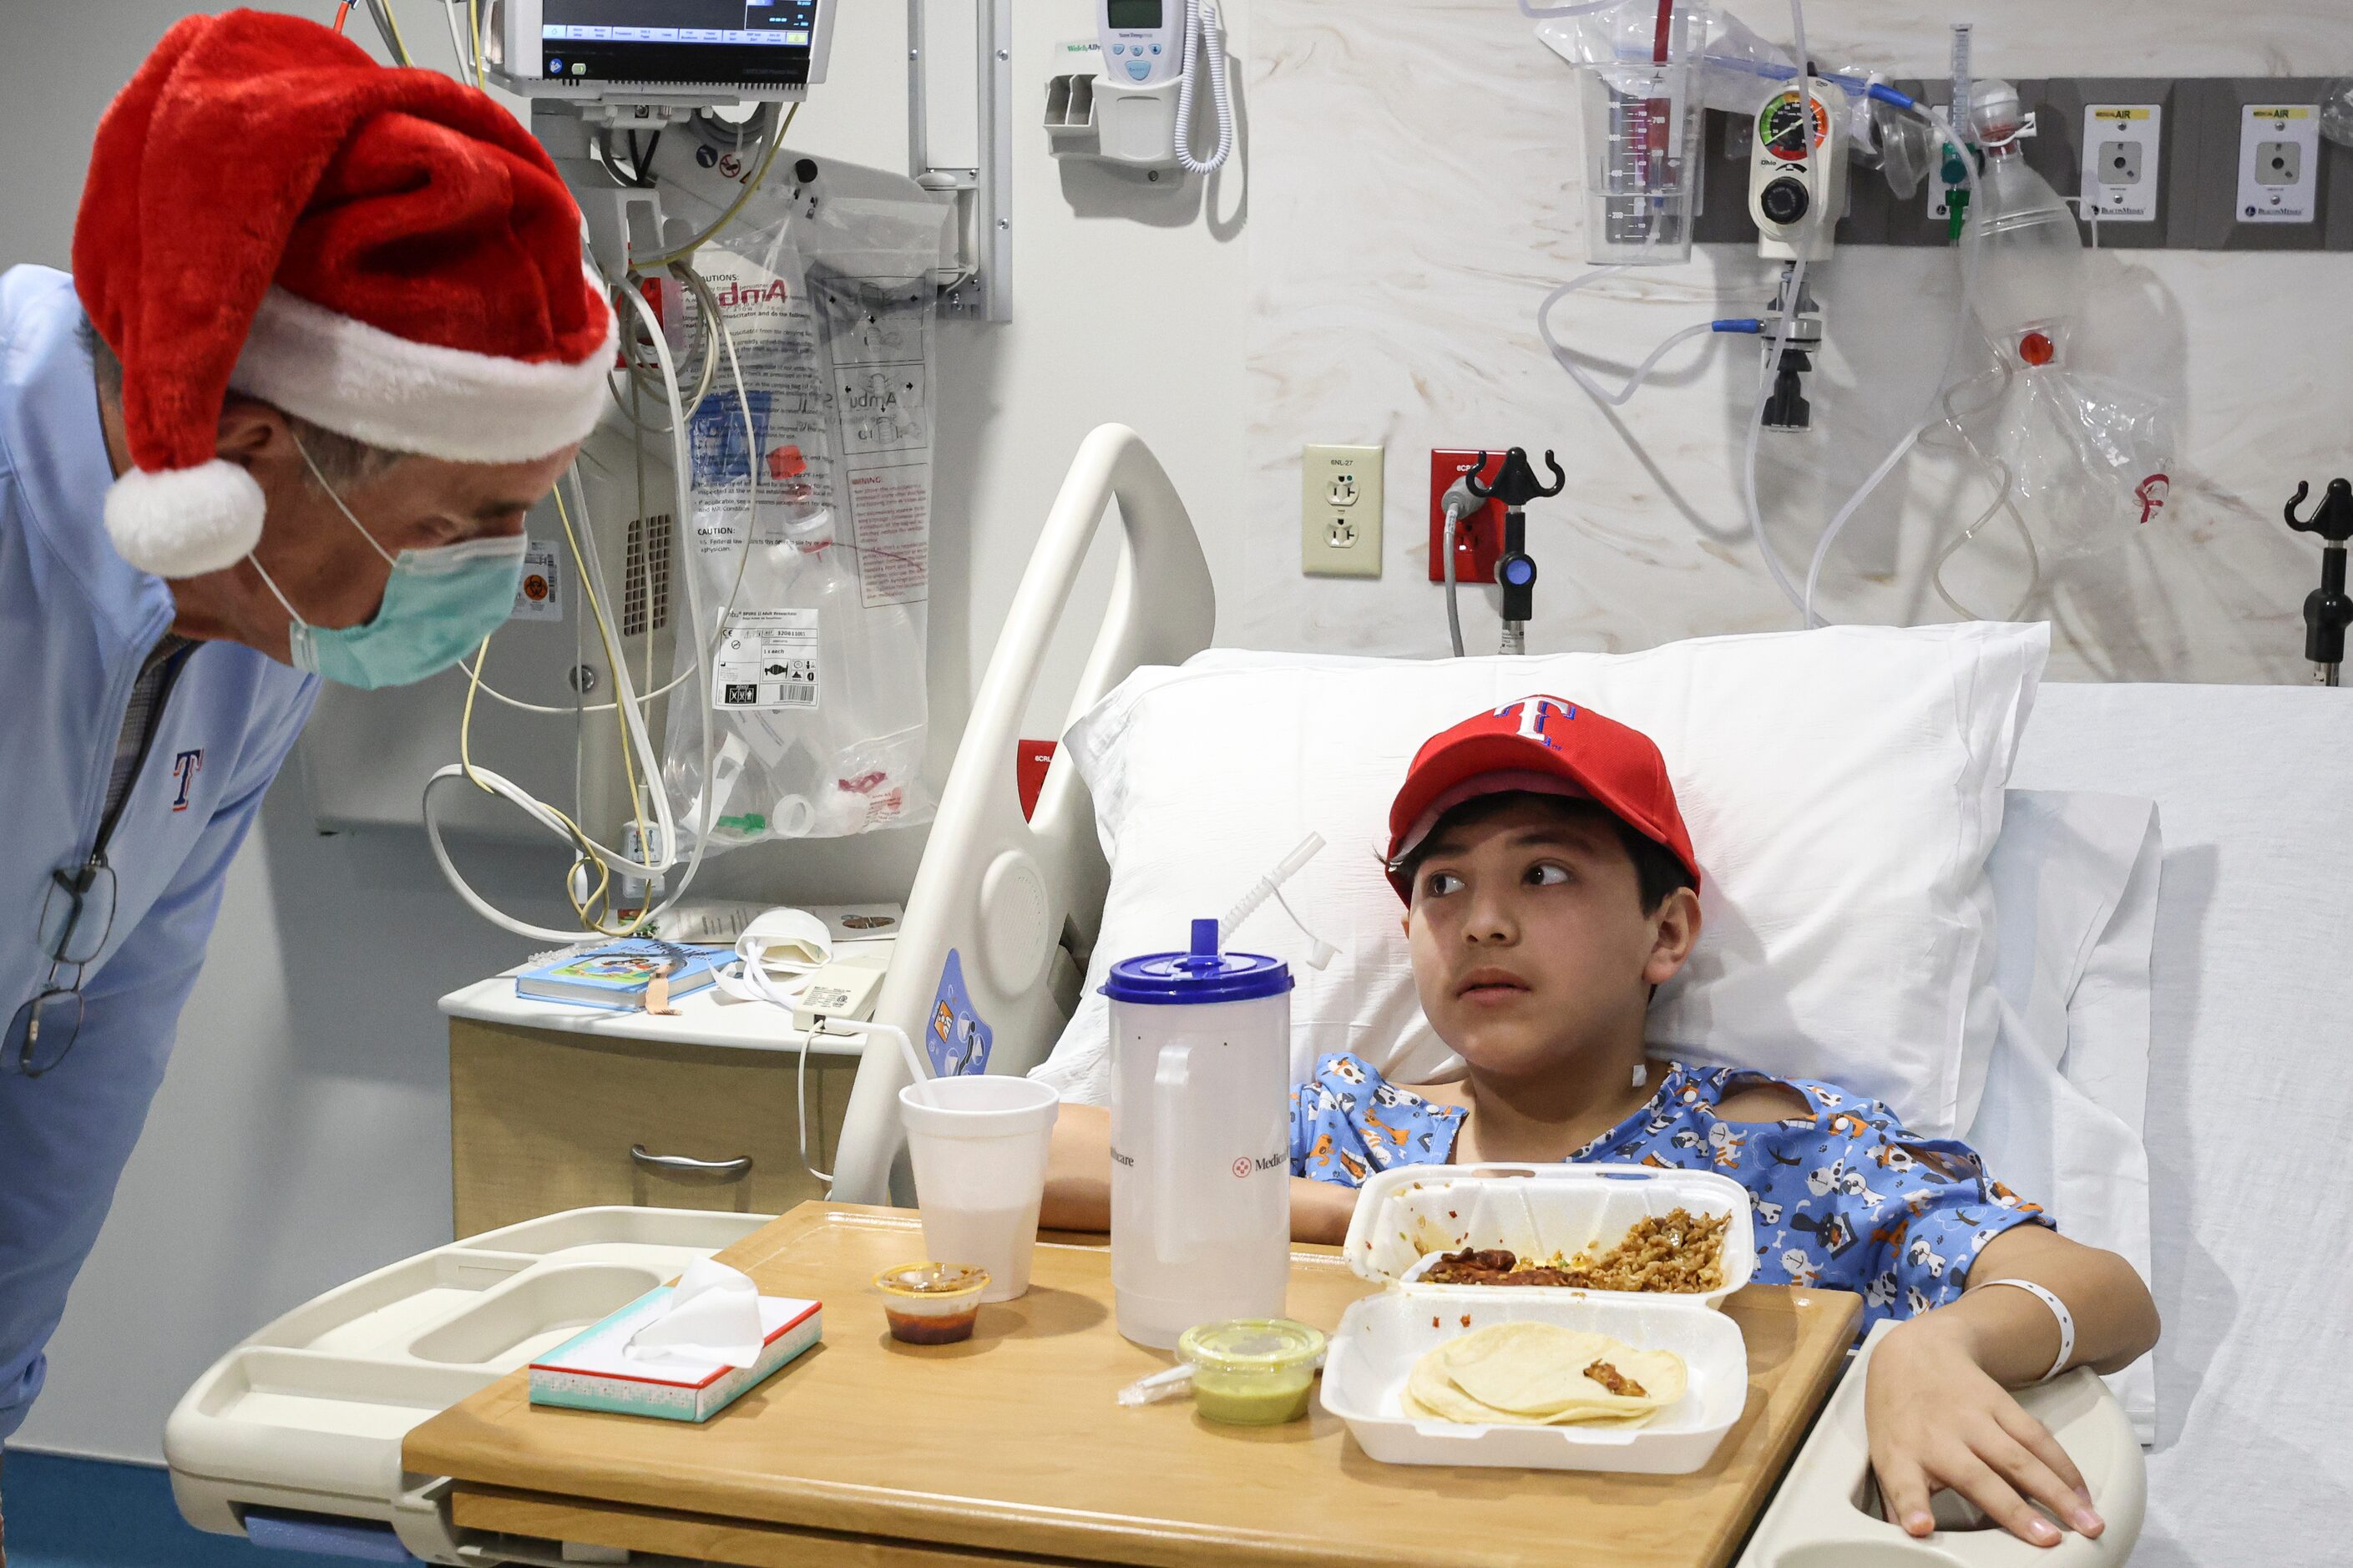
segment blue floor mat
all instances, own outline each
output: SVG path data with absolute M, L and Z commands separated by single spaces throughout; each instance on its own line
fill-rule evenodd
M 239 1538 L 198 1532 L 184 1521 L 174 1501 L 164 1468 L 11 1449 L 0 1465 L 0 1518 L 5 1518 L 7 1568 L 353 1568 L 352 1558 L 300 1552 L 262 1550 Z

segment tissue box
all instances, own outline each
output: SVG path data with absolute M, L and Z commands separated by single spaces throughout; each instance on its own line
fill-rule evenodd
M 533 1361 L 529 1367 L 529 1401 L 534 1405 L 593 1410 L 692 1422 L 705 1421 L 821 1339 L 821 1303 L 812 1300 L 761 1296 L 759 1301 L 764 1338 L 762 1354 L 753 1366 L 740 1368 L 676 1356 L 639 1359 L 628 1356 L 623 1348 L 639 1327 L 663 1309 L 675 1288 L 666 1285 L 652 1290 Z

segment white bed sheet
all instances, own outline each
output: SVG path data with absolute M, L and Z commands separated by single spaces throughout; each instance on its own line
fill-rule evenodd
M 2153 1228 L 2153 1286 L 2165 1322 L 2147 1526 L 2132 1562 L 2152 1568 L 2341 1563 L 2353 1558 L 2345 1532 L 2353 1496 L 2353 1178 L 2338 1140 L 2353 1113 L 2353 689 L 2044 684 L 2010 782 L 2021 788 L 2106 790 L 2156 800 L 2165 850 L 2152 959 L 2151 1044 L 2146 1122 Z

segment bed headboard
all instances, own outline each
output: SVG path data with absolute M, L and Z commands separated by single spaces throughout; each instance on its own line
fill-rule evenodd
M 988 1071 L 1023 1072 L 1045 1058 L 1067 1019 L 1049 981 L 1058 951 L 1082 957 L 1092 944 L 1109 880 L 1088 795 L 1074 769 L 1058 755 L 1029 821 L 1019 809 L 1014 764 L 1022 717 L 1091 543 L 1115 499 L 1124 533 L 1114 582 L 1064 727 L 1142 664 L 1178 664 L 1208 645 L 1216 621 L 1214 594 L 1205 557 L 1187 510 L 1158 461 L 1134 430 L 1105 424 L 1084 439 L 1061 485 L 989 662 L 945 785 L 876 1010 L 876 1022 L 896 1026 L 922 1046 L 953 957 L 973 1015 L 992 1035 Z M 839 1202 L 889 1203 L 903 1142 L 895 1097 L 909 1079 L 898 1051 L 873 1049 L 862 1056 L 837 1151 L 831 1196 Z

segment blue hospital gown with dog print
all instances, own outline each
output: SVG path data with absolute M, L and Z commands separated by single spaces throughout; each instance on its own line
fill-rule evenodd
M 1864 1330 L 1882 1319 L 1912 1317 L 1958 1298 L 1978 1251 L 1991 1238 L 2021 1223 L 2052 1224 L 2043 1212 L 1986 1174 L 1978 1155 L 1962 1142 L 1914 1138 L 1884 1105 L 1818 1081 L 1773 1079 L 1747 1068 L 1652 1063 L 1664 1076 L 1651 1101 L 1571 1156 L 1572 1162 L 1715 1171 L 1740 1182 L 1749 1192 L 1758 1256 L 1756 1282 L 1851 1289 L 1865 1300 Z M 1398 1166 L 1446 1163 L 1468 1111 L 1434 1103 L 1386 1079 L 1360 1058 L 1341 1052 L 1320 1058 L 1314 1078 L 1292 1091 L 1293 1174 L 1354 1188 L 1372 1172 Z M 1802 1095 L 1812 1114 L 1767 1123 L 1719 1121 L 1715 1110 L 1732 1089 L 1761 1082 L 1780 1084 Z

